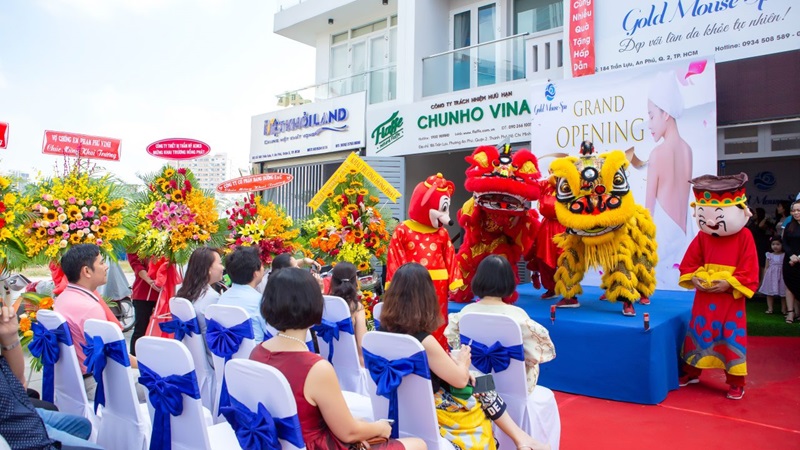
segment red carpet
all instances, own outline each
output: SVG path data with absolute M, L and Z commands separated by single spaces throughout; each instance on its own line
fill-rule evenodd
M 728 387 L 725 383 L 724 373 L 720 370 L 705 371 L 699 383 L 670 392 L 665 401 L 658 405 L 642 405 L 612 401 L 556 392 L 562 423 L 561 450 L 591 449 L 701 449 L 705 450 L 738 448 L 757 449 L 800 449 L 800 338 L 772 337 L 748 337 L 748 374 L 744 399 L 737 401 L 725 399 Z

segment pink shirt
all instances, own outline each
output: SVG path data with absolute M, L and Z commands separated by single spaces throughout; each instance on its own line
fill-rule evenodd
M 86 374 L 86 369 L 83 364 L 85 357 L 81 344 L 86 345 L 86 340 L 84 334 L 84 325 L 87 319 L 91 319 L 106 320 L 106 315 L 103 308 L 99 303 L 101 300 L 92 292 L 82 287 L 70 283 L 62 293 L 56 297 L 54 306 L 54 310 L 63 316 L 67 321 L 82 372 Z

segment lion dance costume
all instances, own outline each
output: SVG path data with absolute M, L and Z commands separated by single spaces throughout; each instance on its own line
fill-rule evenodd
M 433 334 L 436 339 L 446 350 L 449 348 L 443 334 L 447 324 L 448 292 L 461 286 L 461 281 L 454 270 L 455 264 L 455 251 L 447 231 L 443 226 L 453 224 L 449 214 L 449 208 L 454 188 L 454 183 L 443 178 L 440 173 L 418 184 L 412 194 L 409 206 L 409 219 L 397 226 L 390 241 L 387 259 L 387 288 L 397 268 L 406 263 L 416 262 L 428 268 L 438 296 L 443 323 Z
M 545 288 L 545 292 L 540 296 L 544 300 L 556 297 L 555 288 L 555 276 L 558 258 L 562 252 L 553 241 L 554 237 L 564 232 L 566 228 L 558 222 L 555 207 L 555 193 L 553 185 L 545 178 L 539 182 L 541 190 L 538 209 L 541 216 L 541 224 L 536 235 L 533 254 L 525 258 L 529 261 L 526 267 L 532 271 L 531 280 L 535 289 Z
M 625 170 L 629 164 L 623 152 L 616 151 L 595 155 L 592 142 L 583 142 L 581 148 L 581 156 L 559 158 L 550 165 L 556 186 L 556 211 L 558 219 L 566 228 L 566 232 L 554 239 L 563 252 L 558 259 L 555 292 L 564 297 L 556 306 L 561 307 L 578 307 L 577 295 L 582 293 L 581 282 L 587 269 L 594 267 L 602 270 L 601 288 L 605 289 L 608 301 L 623 301 L 623 314 L 627 316 L 636 315 L 632 304 L 642 297 L 650 297 L 655 289 L 655 266 L 657 262 L 655 226 L 647 210 L 634 202 Z
M 454 294 L 454 300 L 460 302 L 470 302 L 474 297 L 470 284 L 479 263 L 489 254 L 503 255 L 513 266 L 524 256 L 530 254 L 539 225 L 538 213 L 528 207 L 527 202 L 538 200 L 540 189 L 538 182 L 540 176 L 537 158 L 528 150 L 521 150 L 511 155 L 510 145 L 506 144 L 501 151 L 492 146 L 479 146 L 466 160 L 470 165 L 466 172 L 465 188 L 473 194 L 473 198 L 465 202 L 459 213 L 459 223 L 464 230 L 464 238 L 456 259 L 465 285 Z M 519 295 L 515 292 L 508 298 L 502 299 L 507 303 L 514 303 Z

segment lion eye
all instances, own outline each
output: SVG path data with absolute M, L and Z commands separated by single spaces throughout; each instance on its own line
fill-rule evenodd
M 558 180 L 557 184 L 556 193 L 557 200 L 562 201 L 566 201 L 574 197 L 573 193 L 571 189 L 567 180 L 562 178 Z
M 627 178 L 622 170 L 615 172 L 613 177 L 612 184 L 613 182 L 612 191 L 619 193 L 627 192 L 630 189 Z

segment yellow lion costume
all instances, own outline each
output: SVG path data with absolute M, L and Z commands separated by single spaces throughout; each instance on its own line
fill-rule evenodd
M 655 289 L 655 267 L 657 263 L 655 227 L 648 211 L 642 206 L 635 203 L 626 174 L 628 162 L 622 150 L 595 155 L 591 141 L 581 144 L 581 157 L 561 157 L 551 164 L 551 182 L 555 183 L 557 219 L 566 227 L 565 233 L 555 236 L 554 241 L 563 251 L 558 260 L 555 278 L 555 292 L 564 297 L 556 306 L 561 307 L 578 307 L 577 295 L 582 293 L 581 282 L 587 269 L 593 267 L 603 270 L 601 288 L 605 289 L 607 299 L 612 302 L 623 301 L 623 315 L 634 316 L 633 302 L 650 297 Z

